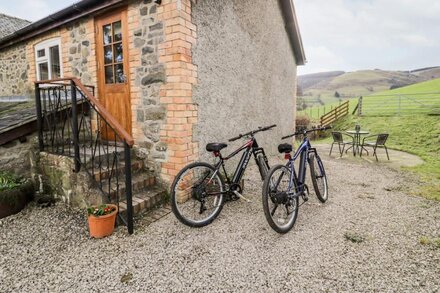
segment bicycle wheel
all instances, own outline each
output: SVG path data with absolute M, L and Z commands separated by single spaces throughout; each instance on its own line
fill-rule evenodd
M 178 173 L 171 187 L 171 200 L 172 210 L 174 214 L 180 222 L 191 227 L 202 227 L 208 225 L 218 216 L 222 209 L 224 201 L 224 185 L 222 179 L 213 166 L 206 163 L 197 162 L 188 165 Z
M 310 171 L 312 183 L 316 194 L 319 200 L 323 203 L 327 201 L 328 197 L 328 187 L 327 180 L 323 164 L 319 156 L 312 153 L 309 158 Z
M 291 170 L 283 165 L 277 165 L 270 170 L 268 175 L 264 181 L 262 197 L 264 214 L 268 222 L 272 229 L 279 233 L 287 233 L 294 225 L 298 214 L 299 202 L 298 196 L 293 197 L 289 197 L 288 192 L 297 192 L 297 185 L 294 181 L 289 191 L 289 186 Z
M 258 154 L 260 155 L 257 155 L 257 164 L 261 175 L 263 182 L 265 178 L 266 178 L 269 171 L 269 170 L 263 155 L 262 154 Z

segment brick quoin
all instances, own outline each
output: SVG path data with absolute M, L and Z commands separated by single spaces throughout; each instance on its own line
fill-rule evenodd
M 159 45 L 159 61 L 165 64 L 166 82 L 161 86 L 160 93 L 160 102 L 166 106 L 167 112 L 166 122 L 162 125 L 160 133 L 161 141 L 165 142 L 168 146 L 168 155 L 166 161 L 161 164 L 161 178 L 170 183 L 181 169 L 186 165 L 194 161 L 198 158 L 198 145 L 193 139 L 193 127 L 197 122 L 198 113 L 197 108 L 193 101 L 192 86 L 196 84 L 197 80 L 197 66 L 192 63 L 192 54 L 191 50 L 196 41 L 196 26 L 192 23 L 191 14 L 191 0 L 163 0 L 161 5 L 158 8 L 158 18 L 164 22 L 165 41 Z

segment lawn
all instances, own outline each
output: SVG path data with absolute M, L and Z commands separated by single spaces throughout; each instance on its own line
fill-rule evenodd
M 352 129 L 356 123 L 360 124 L 362 128 L 373 134 L 382 133 L 386 132 L 390 134 L 387 144 L 390 148 L 414 154 L 422 158 L 426 163 L 407 169 L 418 174 L 424 183 L 422 189 L 416 193 L 430 199 L 435 199 L 440 201 L 440 121 L 439 116 L 429 116 L 425 115 L 384 117 L 359 117 L 350 115 L 334 125 L 334 129 L 345 130 Z

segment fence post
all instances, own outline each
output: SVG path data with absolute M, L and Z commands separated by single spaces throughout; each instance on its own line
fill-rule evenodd
M 401 114 L 401 95 L 399 95 L 398 98 L 398 116 L 402 115 Z
M 38 137 L 39 149 L 40 151 L 44 151 L 43 131 L 43 120 L 42 115 L 41 96 L 40 91 L 39 84 L 35 83 L 35 93 L 36 105 L 37 119 Z
M 363 97 L 361 96 L 359 97 L 358 106 L 358 116 L 361 116 L 362 114 L 362 105 Z
M 124 140 L 124 145 L 125 167 L 125 182 L 126 188 L 127 212 L 127 226 L 128 232 L 129 234 L 133 234 L 133 215 L 132 194 L 132 184 L 131 163 L 131 159 L 130 148 L 128 144 Z
M 78 117 L 77 101 L 76 90 L 76 86 L 73 80 L 71 82 L 71 89 L 72 111 L 72 130 L 74 149 L 75 172 L 79 172 L 81 165 L 80 159 L 79 138 Z

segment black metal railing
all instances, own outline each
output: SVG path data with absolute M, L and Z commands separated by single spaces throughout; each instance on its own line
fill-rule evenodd
M 93 86 L 84 86 L 77 78 L 65 78 L 47 81 L 39 81 L 35 83 L 35 88 L 39 149 L 46 152 L 74 158 L 75 168 L 74 172 L 79 172 L 82 168 L 90 175 L 94 183 L 99 189 L 104 197 L 104 202 L 120 204 L 125 201 L 127 206 L 125 214 L 120 212 L 118 216 L 127 227 L 129 234 L 133 233 L 132 181 L 131 166 L 131 149 L 134 140 L 100 103 L 95 97 Z

